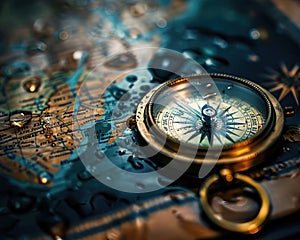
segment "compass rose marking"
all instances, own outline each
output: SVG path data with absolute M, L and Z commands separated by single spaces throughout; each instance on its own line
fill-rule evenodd
M 239 135 L 229 130 L 228 129 L 227 127 L 226 132 L 227 133 L 228 133 L 232 135 L 239 136 Z
M 235 117 L 233 118 L 229 119 L 232 120 L 243 119 L 243 117 Z
M 231 136 L 226 133 L 225 136 L 227 139 L 233 143 L 235 143 L 235 141 L 230 137 Z
M 264 74 L 264 77 L 265 76 L 273 81 L 265 84 L 267 86 L 274 86 L 268 91 L 273 92 L 282 90 L 281 91 L 278 100 L 281 101 L 291 92 L 294 99 L 297 105 L 299 105 L 299 100 L 300 82 L 300 78 L 299 65 L 297 64 L 293 66 L 291 70 L 289 70 L 287 66 L 284 63 L 280 65 L 280 71 L 276 71 L 272 69 L 267 69 L 272 73 L 268 74 Z
M 230 110 L 232 106 L 230 106 L 220 112 L 218 115 L 218 116 L 222 117 L 224 114 Z M 233 114 L 232 112 L 231 114 Z M 228 115 L 229 115 L 229 114 L 228 113 Z
M 190 136 L 187 140 L 187 142 L 193 139 L 198 136 L 199 136 L 200 133 L 196 131 L 195 133 Z
M 223 144 L 223 142 L 220 137 L 218 133 L 215 133 L 214 135 L 218 141 L 222 144 Z
M 229 113 L 225 116 L 230 117 L 231 117 L 235 114 L 239 112 L 237 111 L 236 111 L 232 113 Z
M 234 122 L 227 122 L 226 125 L 243 125 L 246 123 Z
M 187 134 L 195 131 L 194 127 L 193 129 L 191 129 L 183 133 L 184 135 L 188 135 Z M 200 134 L 198 132 L 195 133 Z M 192 126 L 191 125 L 191 127 L 192 127 Z
M 238 128 L 232 127 L 227 127 L 227 129 L 235 130 L 239 131 L 243 131 L 243 130 Z

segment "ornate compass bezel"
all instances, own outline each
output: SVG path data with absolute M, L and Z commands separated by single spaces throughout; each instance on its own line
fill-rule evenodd
M 161 93 L 166 88 L 187 81 L 192 81 L 195 79 L 205 78 L 209 77 L 216 81 L 223 79 L 229 80 L 233 83 L 241 84 L 255 91 L 265 101 L 267 108 L 267 115 L 265 124 L 262 130 L 253 136 L 241 142 L 236 143 L 229 146 L 224 146 L 220 153 L 220 147 L 211 147 L 209 156 L 206 156 L 208 148 L 198 147 L 197 153 L 190 169 L 189 170 L 192 174 L 196 173 L 202 164 L 215 164 L 215 158 L 218 158 L 217 165 L 224 166 L 235 171 L 240 171 L 245 170 L 263 161 L 267 155 L 272 152 L 269 148 L 274 145 L 281 134 L 284 122 L 283 112 L 279 103 L 271 94 L 257 84 L 245 79 L 223 74 L 200 74 L 174 79 L 160 85 L 149 92 L 142 100 L 138 106 L 136 115 L 137 129 L 143 140 L 151 146 L 158 154 L 159 162 L 166 164 L 172 159 L 176 159 L 180 161 L 190 161 L 189 154 L 185 155 L 177 153 L 179 142 L 175 139 L 162 132 L 155 124 L 152 113 L 153 103 L 157 95 Z M 191 144 L 181 142 L 180 145 L 183 144 L 186 151 L 191 151 Z M 151 126 L 151 134 L 149 131 Z

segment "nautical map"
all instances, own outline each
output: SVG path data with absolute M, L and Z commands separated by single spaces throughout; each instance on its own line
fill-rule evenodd
M 92 215 L 106 216 L 120 207 L 130 206 L 131 220 L 139 211 L 133 203 L 150 197 L 114 192 L 93 178 L 93 165 L 85 165 L 79 158 L 86 155 L 88 149 L 94 149 L 98 159 L 107 154 L 115 165 L 130 172 L 148 172 L 158 169 L 159 165 L 147 159 L 140 158 L 135 146 L 135 138 L 130 128 L 130 120 L 134 115 L 138 104 L 147 93 L 159 84 L 177 76 L 150 67 L 154 63 L 192 74 L 198 71 L 224 73 L 244 77 L 263 86 L 279 100 L 285 114 L 285 125 L 279 152 L 274 161 L 296 160 L 299 154 L 299 99 L 300 88 L 299 51 L 299 41 L 291 31 L 291 23 L 284 18 L 274 19 L 273 10 L 267 11 L 264 4 L 252 0 L 246 5 L 231 0 L 221 1 L 136 1 L 57 1 L 50 2 L 33 1 L 30 6 L 20 1 L 3 1 L 0 6 L 0 169 L 3 199 L 0 200 L 0 239 L 15 239 L 22 235 L 30 239 L 64 239 L 59 237 L 65 235 L 77 240 L 89 233 L 87 225 L 82 226 L 84 234 L 80 231 L 81 222 Z M 159 207 L 145 208 L 147 213 L 159 209 L 161 202 L 169 207 L 173 204 L 183 208 L 192 201 L 196 203 L 186 211 L 187 215 L 198 220 L 195 189 L 198 182 L 184 180 L 169 187 L 165 191 L 152 194 Z M 185 65 L 173 55 L 164 54 L 164 48 L 179 52 L 187 59 L 192 59 L 203 67 L 199 70 L 193 65 Z M 90 133 L 91 128 L 95 129 L 97 144 L 91 148 Z M 50 222 L 28 221 L 38 215 L 38 219 L 48 216 Z M 286 210 L 282 216 L 295 212 L 299 207 L 295 203 L 295 208 Z M 160 186 L 168 179 L 161 178 L 154 183 Z M 136 188 L 141 190 L 145 187 L 136 179 Z M 110 229 L 115 222 L 114 222 L 98 230 Z M 111 233 L 113 237 L 104 239 L 117 239 L 116 232 Z M 162 198 L 173 191 L 177 194 Z M 219 236 L 214 232 L 209 232 L 210 236 Z M 74 226 L 68 231 L 66 225 Z M 282 172 L 285 177 L 291 173 Z M 114 177 L 107 174 L 107 180 Z

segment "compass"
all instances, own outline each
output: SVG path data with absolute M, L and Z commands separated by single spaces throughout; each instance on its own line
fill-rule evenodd
M 271 94 L 258 85 L 248 80 L 223 74 L 210 74 L 206 75 L 196 75 L 175 79 L 159 85 L 145 96 L 140 103 L 137 109 L 136 119 L 137 131 L 142 140 L 158 153 L 160 162 L 167 163 L 172 159 L 176 159 L 180 161 L 189 161 L 194 152 L 194 158 L 190 172 L 196 173 L 201 165 L 223 165 L 237 171 L 245 170 L 263 161 L 267 155 L 272 154 L 271 146 L 275 144 L 281 134 L 283 126 L 283 114 L 279 103 Z

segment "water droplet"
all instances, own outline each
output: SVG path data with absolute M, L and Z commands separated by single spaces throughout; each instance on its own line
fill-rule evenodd
M 39 183 L 44 184 L 42 185 L 46 185 L 49 184 L 52 180 L 53 178 L 51 174 L 47 172 L 43 172 L 39 174 Z
M 183 51 L 183 55 L 187 58 L 189 58 L 199 62 L 203 62 L 203 57 L 201 52 L 200 51 L 187 49 L 188 50 Z
M 89 171 L 85 170 L 82 171 L 78 173 L 78 178 L 81 180 L 88 180 L 92 178 L 92 177 Z
M 127 110 L 128 108 L 127 104 L 128 105 L 126 102 L 122 101 L 120 101 L 118 105 L 118 108 L 123 112 Z
M 62 32 L 59 32 L 58 36 L 60 40 L 63 40 L 64 41 L 68 39 L 69 37 L 69 36 L 68 32 L 64 31 L 60 31 Z
M 162 62 L 162 67 L 167 68 L 170 64 L 171 63 L 169 59 L 163 59 Z
M 126 78 L 127 81 L 131 83 L 137 81 L 137 76 L 133 75 L 128 75 Z
M 128 101 L 130 99 L 131 95 L 131 94 L 127 92 L 128 93 L 126 93 L 118 100 L 123 101 Z
M 259 39 L 260 35 L 260 32 L 256 29 L 251 29 L 249 33 L 250 37 L 255 40 Z
M 289 152 L 291 150 L 290 147 L 284 146 L 283 149 L 284 152 Z
M 119 87 L 116 86 L 112 86 L 108 88 L 108 90 L 116 100 L 119 100 L 124 97 L 126 98 L 126 96 L 124 96 L 127 92 L 127 90 L 119 88 Z
M 145 187 L 146 186 L 142 183 L 136 183 L 136 187 L 139 189 L 143 190 Z
M 109 176 L 108 176 L 105 178 L 109 181 L 111 181 L 113 179 Z
M 130 12 L 132 16 L 136 17 L 140 17 L 145 14 L 147 10 L 147 6 L 146 4 L 138 3 L 130 7 Z
M 138 39 L 142 34 L 140 30 L 136 28 L 133 28 L 129 29 L 129 33 L 128 31 L 129 36 L 133 39 Z
M 208 66 L 215 66 L 216 65 L 214 60 L 210 58 L 208 58 L 205 60 L 205 64 Z
M 41 84 L 41 78 L 37 76 L 34 76 L 24 81 L 23 86 L 24 89 L 28 92 L 33 93 L 38 91 Z
M 167 26 L 167 22 L 166 19 L 162 18 L 160 20 L 159 18 L 156 22 L 157 27 L 161 28 L 165 28 Z
M 250 37 L 254 40 L 258 40 L 259 39 L 264 40 L 268 39 L 269 35 L 268 31 L 264 29 L 256 29 L 254 28 L 250 30 L 249 33 Z
M 192 40 L 197 39 L 198 35 L 194 30 L 188 29 L 183 34 L 184 39 L 188 40 Z
M 104 159 L 105 157 L 105 155 L 103 151 L 98 151 L 94 153 L 96 154 L 94 155 L 98 158 L 96 159 Z
M 32 118 L 32 112 L 28 111 L 16 111 L 11 114 L 9 120 L 10 121 L 10 125 L 13 126 L 21 128 L 26 124 L 29 123 Z
M 227 86 L 227 89 L 230 90 L 233 88 L 233 85 L 231 84 Z
M 221 48 L 226 48 L 228 45 L 227 41 L 226 41 L 223 39 L 219 37 L 215 37 L 213 41 L 215 45 L 219 46 Z
M 117 116 L 117 118 L 122 116 L 122 113 L 118 111 L 114 111 L 113 114 L 116 118 Z
M 158 183 L 163 186 L 167 186 L 172 183 L 172 181 L 166 178 L 162 177 L 158 177 L 157 180 Z

